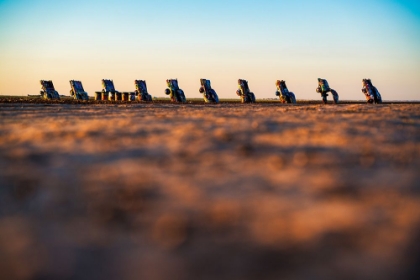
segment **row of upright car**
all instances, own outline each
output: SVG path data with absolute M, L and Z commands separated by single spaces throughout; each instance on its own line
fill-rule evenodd
M 143 101 L 148 102 L 152 101 L 152 96 L 148 93 L 146 81 L 142 80 L 134 80 L 135 92 L 120 92 L 116 90 L 113 81 L 108 79 L 103 79 L 102 84 L 103 90 L 95 92 L 94 100 L 107 101 Z M 177 79 L 166 79 L 167 88 L 165 90 L 165 94 L 169 96 L 172 102 L 182 103 L 186 103 L 187 101 L 184 91 L 179 86 Z M 285 80 L 276 80 L 276 90 L 275 95 L 279 97 L 280 102 L 293 104 L 297 103 L 295 94 L 288 89 Z M 378 104 L 382 103 L 382 98 L 376 87 L 374 87 L 370 79 L 363 79 L 362 84 L 362 91 L 365 96 L 368 103 L 373 103 Z M 200 86 L 199 91 L 203 96 L 205 103 L 219 103 L 219 98 L 216 92 L 211 86 L 210 80 L 204 79 L 200 79 Z M 255 103 L 256 99 L 255 94 L 251 91 L 247 80 L 238 79 L 238 89 L 236 93 L 240 98 L 242 103 Z M 316 92 L 321 94 L 322 102 L 327 103 L 328 92 L 332 94 L 334 104 L 338 104 L 339 100 L 339 96 L 336 90 L 330 88 L 328 81 L 319 77 Z M 60 99 L 60 95 L 55 89 L 52 81 L 48 80 L 40 80 L 42 88 L 40 93 L 42 98 L 47 99 Z M 70 85 L 71 89 L 70 94 L 75 100 L 89 100 L 88 94 L 84 89 L 81 81 L 70 80 Z

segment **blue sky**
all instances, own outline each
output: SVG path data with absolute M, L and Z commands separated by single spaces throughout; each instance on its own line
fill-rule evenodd
M 234 98 L 237 78 L 246 78 L 258 98 L 274 97 L 275 80 L 284 79 L 299 99 L 320 99 L 315 90 L 318 77 L 326 78 L 332 87 L 338 91 L 342 99 L 363 99 L 360 89 L 362 78 L 371 78 L 386 100 L 407 99 L 420 100 L 420 4 L 414 1 L 269 1 L 265 0 L 255 1 L 96 1 L 0 0 L 0 94 L 27 95 L 39 92 L 39 79 L 52 79 L 60 94 L 68 94 L 70 79 L 80 79 L 90 94 L 101 89 L 101 78 L 112 78 L 119 91 L 133 91 L 135 79 L 146 79 L 152 96 L 163 96 L 166 78 L 177 78 L 187 97 L 199 97 L 199 78 L 212 79 L 212 84 L 222 98 Z

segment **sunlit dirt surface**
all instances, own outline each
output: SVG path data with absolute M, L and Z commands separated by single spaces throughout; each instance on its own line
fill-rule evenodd
M 3 279 L 420 279 L 420 104 L 285 105 L 272 103 L 251 105 L 231 104 L 212 105 L 188 104 L 56 104 L 2 103 L 0 109 L 0 271 Z

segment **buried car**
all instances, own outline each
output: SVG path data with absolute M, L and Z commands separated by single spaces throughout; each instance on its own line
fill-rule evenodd
M 362 91 L 366 97 L 367 103 L 373 103 L 378 104 L 382 103 L 382 98 L 379 92 L 375 86 L 374 87 L 370 79 L 363 79 L 362 82 L 362 87 L 363 85 Z
M 109 101 L 118 100 L 122 100 L 122 93 L 115 90 L 115 86 L 114 85 L 113 80 L 104 79 L 102 80 L 102 84 L 103 88 L 102 91 L 96 93 L 95 99 L 98 100 L 111 100 Z
M 74 99 L 79 100 L 89 100 L 89 98 L 88 94 L 84 89 L 82 84 L 81 81 L 70 80 L 70 87 L 71 85 L 70 95 L 74 97 Z
M 294 93 L 289 91 L 284 80 L 277 80 L 276 83 L 277 90 L 276 92 L 276 96 L 279 96 L 280 101 L 283 103 L 289 103 L 296 104 L 296 100 L 295 95 Z
M 236 92 L 237 95 L 240 96 L 242 104 L 243 103 L 255 103 L 256 101 L 256 99 L 254 93 L 250 91 L 248 83 L 249 82 L 243 79 L 239 79 L 238 82 L 238 89 Z
M 171 101 L 173 102 L 186 103 L 186 98 L 183 90 L 179 88 L 178 82 L 177 79 L 167 79 L 166 81 L 168 89 L 167 87 L 165 90 L 165 94 L 170 96 Z
M 329 85 L 327 80 L 319 78 L 318 79 L 318 87 L 316 90 L 316 92 L 320 93 L 322 97 L 324 104 L 327 104 L 327 98 L 328 94 L 326 93 L 331 92 L 332 96 L 333 94 L 333 99 L 335 104 L 338 104 L 339 100 L 339 97 L 337 92 L 333 89 L 331 89 Z
M 219 101 L 218 95 L 217 94 L 214 89 L 211 88 L 211 84 L 210 80 L 204 79 L 200 79 L 201 86 L 199 90 L 200 93 L 203 94 L 204 100 L 207 103 L 218 103 Z
M 42 89 L 40 92 L 41 97 L 45 99 L 52 100 L 59 100 L 60 98 L 60 96 L 58 92 L 56 91 L 52 81 L 50 80 L 41 80 L 40 83 L 42 87 Z
M 135 96 L 137 96 L 138 100 L 141 101 L 152 101 L 152 97 L 148 92 L 146 82 L 145 80 L 135 80 L 135 88 L 136 86 Z

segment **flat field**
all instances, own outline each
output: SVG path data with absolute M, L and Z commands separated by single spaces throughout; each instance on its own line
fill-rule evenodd
M 249 105 L 227 103 L 218 105 L 153 103 L 112 104 L 31 103 L 23 102 L 0 103 L 0 271 L 4 279 L 420 279 L 420 104 L 389 104 L 377 105 L 355 104 L 327 105 L 314 104 L 286 105 L 268 102 Z

